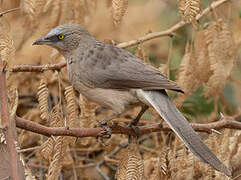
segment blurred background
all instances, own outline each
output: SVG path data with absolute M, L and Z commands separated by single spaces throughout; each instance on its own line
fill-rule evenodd
M 47 46 L 32 46 L 32 43 L 58 25 L 66 23 L 80 23 L 98 40 L 117 45 L 123 42 L 137 39 L 150 33 L 166 30 L 182 20 L 190 23 L 173 32 L 174 36 L 159 37 L 127 48 L 127 50 L 158 68 L 171 79 L 177 81 L 186 93 L 182 95 L 172 92 L 168 92 L 177 106 L 191 122 L 207 123 L 219 120 L 221 112 L 224 116 L 230 116 L 239 121 L 241 120 L 241 63 L 240 59 L 241 55 L 240 47 L 241 41 L 241 1 L 237 0 L 230 3 L 225 3 L 200 19 L 196 22 L 195 16 L 212 3 L 219 2 L 214 0 L 194 0 L 194 8 L 185 6 L 184 0 L 98 0 L 89 1 L 85 0 L 0 0 L 1 12 L 20 6 L 19 10 L 6 14 L 0 18 L 0 47 L 2 59 L 8 62 L 8 69 L 18 64 L 53 64 L 64 60 L 58 52 Z M 28 177 L 40 179 L 57 179 L 59 174 L 62 179 L 101 179 L 105 173 L 108 178 L 113 179 L 115 174 L 117 179 L 126 179 L 126 169 L 119 160 L 129 153 L 128 159 L 133 155 L 139 161 L 143 163 L 144 174 L 142 178 L 159 179 L 226 179 L 223 175 L 204 165 L 187 152 L 182 143 L 172 134 L 163 132 L 150 134 L 141 138 L 139 149 L 134 145 L 122 150 L 106 160 L 107 155 L 122 144 L 126 144 L 126 135 L 115 135 L 107 142 L 111 145 L 105 147 L 93 138 L 84 138 L 68 144 L 58 161 L 61 166 L 53 165 L 56 145 L 45 137 L 18 129 L 19 148 L 37 147 L 21 154 L 30 170 Z M 42 112 L 38 109 L 40 105 L 38 98 L 42 87 L 48 94 L 45 105 L 50 116 L 56 114 L 63 119 L 69 114 L 64 112 L 68 102 L 64 98 L 65 91 L 70 85 L 65 68 L 60 71 L 49 71 L 42 73 L 8 73 L 8 81 L 9 95 L 12 95 L 13 89 L 17 89 L 19 96 L 17 115 L 42 124 L 51 125 L 51 118 L 40 118 Z M 222 135 L 212 134 L 201 134 L 211 148 L 228 166 L 233 168 L 236 175 L 241 174 L 240 163 L 240 135 L 239 131 L 225 130 Z M 97 121 L 111 112 L 100 107 L 81 96 L 74 101 L 76 115 L 82 120 L 73 127 L 96 127 Z M 141 124 L 146 125 L 161 121 L 153 110 L 149 110 L 143 117 Z M 139 107 L 127 112 L 123 117 L 115 121 L 125 125 L 138 113 Z M 50 152 L 44 154 L 48 143 Z M 118 173 L 116 171 L 117 167 L 121 167 Z M 127 165 L 127 160 L 123 164 Z

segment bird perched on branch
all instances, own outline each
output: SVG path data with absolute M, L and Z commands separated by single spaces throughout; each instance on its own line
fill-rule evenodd
M 58 50 L 64 57 L 67 63 L 67 69 L 69 78 L 72 84 L 77 91 L 91 100 L 101 105 L 113 110 L 114 114 L 100 121 L 100 124 L 110 131 L 106 126 L 106 121 L 110 120 L 120 115 L 131 106 L 142 106 L 142 110 L 136 118 L 129 124 L 134 128 L 141 116 L 149 106 L 153 107 L 191 151 L 202 161 L 210 165 L 219 171 L 224 173 L 228 176 L 231 176 L 231 172 L 209 149 L 202 141 L 198 135 L 191 127 L 183 115 L 178 110 L 169 98 L 165 90 L 166 89 L 182 92 L 181 88 L 174 82 L 170 80 L 157 69 L 133 55 L 127 51 L 109 44 L 103 43 L 97 40 L 84 28 L 80 25 L 76 24 L 64 24 L 52 29 L 47 35 L 36 40 L 32 45 L 48 45 Z

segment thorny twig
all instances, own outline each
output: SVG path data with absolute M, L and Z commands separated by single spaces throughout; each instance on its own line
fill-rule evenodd
M 137 39 L 138 40 L 133 40 L 126 42 L 121 43 L 117 45 L 117 46 L 121 48 L 126 48 L 135 45 L 140 44 L 138 43 L 146 41 L 160 37 L 167 36 L 173 36 L 175 31 L 187 24 L 186 22 L 182 21 L 181 21 L 179 22 L 168 29 L 163 31 L 150 33 L 144 36 Z M 66 62 L 61 62 L 57 64 L 36 65 L 16 65 L 11 68 L 13 69 L 10 69 L 10 72 L 43 72 L 49 70 L 59 70 L 62 68 L 66 66 Z M 202 11 L 202 13 L 196 16 L 196 20 L 198 20 L 202 18 L 202 17 L 206 15 L 214 9 L 226 2 L 231 1 L 229 0 L 218 0 L 220 1 L 215 1 L 212 3 L 211 3 L 209 7 Z

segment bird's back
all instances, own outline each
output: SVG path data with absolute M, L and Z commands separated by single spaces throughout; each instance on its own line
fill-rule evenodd
M 107 89 L 130 89 L 132 88 L 149 90 L 154 89 L 169 89 L 178 91 L 182 92 L 181 88 L 173 81 L 170 80 L 165 76 L 156 68 L 147 63 L 133 55 L 127 51 L 109 44 L 104 43 L 97 41 L 90 46 L 83 52 L 81 47 L 81 52 L 75 52 L 79 54 L 77 61 L 79 61 L 79 65 L 78 69 L 81 69 L 81 75 L 84 82 L 88 82 L 90 86 Z

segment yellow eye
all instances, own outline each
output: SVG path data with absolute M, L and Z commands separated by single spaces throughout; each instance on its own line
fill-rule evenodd
M 62 40 L 63 38 L 64 40 L 64 35 L 60 34 L 59 36 L 58 34 L 58 39 Z

